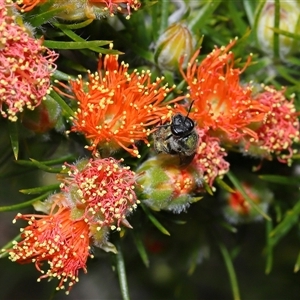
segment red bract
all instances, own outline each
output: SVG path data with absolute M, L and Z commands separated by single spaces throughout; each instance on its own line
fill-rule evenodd
M 37 270 L 44 274 L 38 279 L 49 278 L 57 278 L 59 282 L 57 289 L 64 289 L 67 281 L 69 281 L 67 293 L 77 281 L 80 268 L 86 273 L 86 262 L 89 255 L 89 225 L 81 218 L 73 220 L 70 208 L 62 206 L 60 203 L 54 203 L 50 212 L 48 215 L 30 214 L 26 215 L 18 214 L 15 219 L 22 219 L 28 221 L 28 226 L 23 229 L 21 235 L 22 240 L 14 244 L 13 248 L 9 250 L 10 259 L 19 263 L 27 263 L 34 262 Z M 46 272 L 41 269 L 44 262 L 48 262 L 49 268 Z
M 12 121 L 17 121 L 17 114 L 27 108 L 32 110 L 41 103 L 49 90 L 50 84 L 50 77 L 56 66 L 54 63 L 57 57 L 56 53 L 42 46 L 42 40 L 36 40 L 27 33 L 25 27 L 18 26 L 15 22 L 15 18 L 9 15 L 4 0 L 0 1 L 0 88 L 1 94 L 0 105 L 0 109 L 2 116 Z

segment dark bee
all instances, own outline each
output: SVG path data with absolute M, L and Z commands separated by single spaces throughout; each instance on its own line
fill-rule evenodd
M 183 114 L 178 113 L 172 117 L 172 122 L 158 127 L 154 134 L 154 144 L 155 150 L 159 153 L 163 152 L 168 154 L 175 155 L 179 155 L 180 161 L 180 166 L 185 166 L 189 164 L 193 159 L 197 150 L 199 136 L 195 128 L 195 123 L 192 119 L 188 117 L 190 111 L 193 103 L 192 103 L 186 116 L 181 115 Z

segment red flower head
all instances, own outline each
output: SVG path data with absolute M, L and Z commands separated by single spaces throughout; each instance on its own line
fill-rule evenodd
M 190 92 L 190 98 L 194 101 L 192 110 L 189 116 L 196 121 L 200 128 L 209 128 L 212 130 L 220 132 L 226 138 L 233 141 L 237 141 L 246 134 L 256 137 L 255 133 L 247 127 L 249 124 L 263 120 L 267 108 L 257 101 L 251 98 L 252 91 L 250 86 L 244 87 L 240 85 L 240 75 L 250 63 L 250 56 L 243 69 L 234 68 L 234 55 L 230 50 L 234 45 L 237 40 L 233 40 L 228 46 L 214 49 L 199 65 L 196 59 L 199 53 L 199 49 L 194 55 L 188 65 L 186 75 L 181 67 L 181 73 L 188 84 L 188 88 Z
M 254 207 L 252 203 L 255 203 L 258 208 L 263 212 L 266 213 L 268 209 L 269 205 L 273 198 L 273 194 L 268 190 L 269 189 L 260 182 L 256 182 L 240 182 L 242 188 L 245 194 L 244 194 L 239 190 L 236 189 L 231 193 L 223 191 L 222 196 L 226 200 L 226 204 L 223 208 L 224 215 L 227 220 L 232 224 L 245 223 L 261 220 L 263 217 L 261 213 Z M 245 196 L 246 193 L 247 199 Z
M 256 100 L 269 108 L 269 112 L 266 116 L 263 123 L 256 131 L 258 137 L 257 141 L 250 141 L 250 147 L 249 151 L 251 152 L 251 146 L 258 147 L 265 152 L 265 155 L 270 156 L 272 153 L 278 156 L 278 160 L 285 162 L 292 158 L 293 153 L 292 144 L 299 141 L 299 125 L 298 114 L 292 101 L 287 100 L 284 95 L 285 90 L 278 91 L 270 87 L 266 86 L 264 92 L 260 93 L 256 96 Z
M 98 224 L 98 230 L 100 231 L 102 227 L 107 226 L 111 228 L 120 230 L 120 223 L 130 226 L 125 217 L 135 208 L 138 201 L 134 192 L 135 178 L 135 173 L 129 170 L 129 167 L 122 167 L 117 160 L 110 158 L 105 159 L 95 159 L 81 161 L 75 165 L 66 165 L 70 168 L 69 175 L 62 185 L 63 190 L 70 195 L 69 201 L 79 209 L 84 209 L 84 218 Z
M 9 250 L 10 259 L 19 263 L 27 263 L 34 262 L 37 270 L 44 274 L 37 280 L 39 281 L 44 278 L 57 278 L 59 282 L 57 289 L 64 289 L 67 281 L 69 281 L 69 287 L 67 293 L 78 280 L 78 273 L 81 268 L 86 274 L 86 263 L 88 256 L 91 256 L 89 252 L 89 226 L 83 218 L 76 219 L 72 216 L 70 208 L 64 206 L 61 202 L 55 201 L 48 215 L 31 214 L 27 215 L 18 214 L 15 219 L 22 219 L 28 221 L 28 226 L 21 230 L 21 241 L 14 244 L 13 248 Z M 41 269 L 44 262 L 48 262 L 50 268 L 46 272 Z M 61 196 L 55 199 L 63 200 L 63 194 L 57 194 Z
M 57 58 L 57 54 L 42 46 L 42 40 L 36 40 L 27 33 L 25 27 L 18 26 L 15 22 L 15 18 L 9 15 L 5 1 L 1 0 L 0 3 L 0 86 L 1 95 L 0 104 L 0 109 L 2 116 L 13 121 L 17 121 L 17 114 L 27 108 L 32 110 L 41 103 L 49 90 L 50 84 L 50 78 L 51 74 L 56 68 L 54 62 Z M 43 56 L 44 52 L 47 55 Z
M 217 177 L 221 177 L 226 174 L 229 170 L 229 163 L 223 158 L 228 154 L 224 151 L 226 150 L 220 146 L 220 140 L 216 137 L 212 137 L 207 134 L 204 130 L 198 129 L 198 133 L 200 138 L 199 146 L 197 150 L 196 154 L 193 160 L 193 164 L 195 164 L 200 173 L 203 174 L 203 180 L 212 188 L 214 181 Z
M 130 75 L 128 72 L 128 65 L 123 62 L 119 65 L 116 55 L 107 55 L 104 60 L 104 75 L 102 71 L 102 60 L 99 61 L 99 71 L 93 74 L 89 73 L 89 77 L 87 82 L 80 77 L 75 81 L 70 81 L 71 88 L 68 89 L 75 95 L 72 97 L 78 101 L 78 109 L 76 113 L 71 131 L 83 133 L 92 143 L 88 148 L 95 151 L 98 146 L 102 149 L 110 153 L 121 148 L 124 149 L 134 156 L 140 156 L 135 142 L 142 140 L 149 146 L 147 137 L 154 129 L 149 128 L 158 124 L 163 120 L 167 119 L 172 113 L 171 108 L 164 103 L 165 96 L 171 90 L 165 86 L 160 86 L 163 78 L 157 78 L 156 82 L 151 82 L 150 77 L 151 75 L 149 71 L 139 73 L 136 69 Z
M 250 212 L 250 206 L 249 204 L 244 197 L 239 191 L 236 191 L 233 193 L 228 194 L 228 203 L 232 210 L 241 215 L 248 215 Z M 260 203 L 260 197 L 256 191 L 250 188 L 248 184 L 243 183 L 243 188 L 248 196 L 256 203 Z

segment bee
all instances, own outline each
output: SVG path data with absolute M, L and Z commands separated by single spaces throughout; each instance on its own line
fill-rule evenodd
M 188 112 L 186 116 L 185 116 L 180 113 L 175 114 L 172 118 L 171 123 L 165 124 L 158 127 L 153 136 L 154 142 L 154 147 L 157 153 L 165 153 L 173 155 L 179 155 L 180 163 L 181 166 L 185 166 L 189 164 L 193 159 L 196 153 L 199 139 L 199 136 L 195 128 L 195 122 L 190 118 L 188 116 L 190 112 L 193 102 L 192 102 Z

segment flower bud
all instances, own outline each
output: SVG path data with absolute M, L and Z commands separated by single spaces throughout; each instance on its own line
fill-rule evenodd
M 240 191 L 236 190 L 232 193 L 226 192 L 223 196 L 227 203 L 223 210 L 225 217 L 229 222 L 234 224 L 241 223 L 246 223 L 261 220 L 262 216 L 245 198 Z M 247 195 L 254 203 L 258 205 L 260 209 L 264 212 L 268 210 L 269 203 L 272 199 L 273 195 L 266 187 L 262 186 L 258 186 L 258 184 L 254 184 L 246 182 L 242 182 L 242 187 Z
M 184 55 L 183 67 L 185 67 L 190 58 L 194 51 L 194 40 L 190 31 L 187 26 L 181 23 L 177 23 L 168 27 L 166 31 L 161 35 L 157 42 L 154 57 L 156 62 L 161 69 L 165 69 L 171 71 L 177 70 L 180 58 Z
M 273 48 L 274 36 L 275 32 L 272 30 L 275 26 L 275 1 L 271 0 L 265 2 L 264 6 L 260 12 L 258 24 L 257 29 L 257 39 L 260 46 L 263 51 L 268 54 L 273 54 Z M 300 6 L 296 0 L 292 0 L 290 1 L 280 1 L 280 6 L 279 29 L 287 31 L 291 33 L 295 33 L 299 32 L 300 26 L 299 18 L 300 16 Z M 279 35 L 280 51 L 280 58 L 283 59 L 287 55 L 298 49 L 299 45 L 299 40 L 291 38 L 284 35 Z
M 47 132 L 55 127 L 61 119 L 61 109 L 57 102 L 49 98 L 50 99 L 43 100 L 40 105 L 33 110 L 26 110 L 23 115 L 22 122 L 25 127 L 37 133 L 43 133 Z
M 185 169 L 178 168 L 177 156 L 175 157 L 162 153 L 149 159 L 142 164 L 137 171 L 138 174 L 137 183 L 141 185 L 141 191 L 142 201 L 152 209 L 158 211 L 162 209 L 166 210 L 170 210 L 175 213 L 179 213 L 187 208 L 190 203 L 198 201 L 200 198 L 193 197 L 193 192 L 201 187 L 202 180 L 200 175 L 194 167 L 190 166 Z

